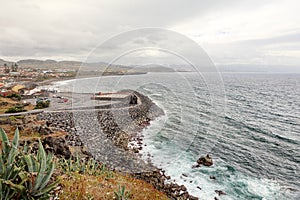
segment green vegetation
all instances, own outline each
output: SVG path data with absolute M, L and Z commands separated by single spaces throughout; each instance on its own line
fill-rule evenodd
M 58 182 L 50 181 L 54 171 L 54 162 L 52 162 L 53 155 L 51 154 L 46 155 L 43 147 L 41 141 L 39 141 L 39 146 L 37 154 L 33 154 L 28 151 L 27 145 L 24 146 L 23 151 L 19 149 L 19 133 L 18 129 L 16 129 L 12 143 L 11 144 L 5 132 L 1 127 L 0 132 L 2 149 L 0 159 L 0 199 L 23 199 L 27 200 L 40 199 L 49 199 L 51 191 L 56 187 Z
M 19 101 L 21 100 L 21 96 L 18 94 L 14 93 L 12 94 L 7 96 L 7 98 L 16 99 Z
M 119 184 L 118 191 L 116 191 L 114 192 L 115 196 L 116 199 L 119 200 L 126 200 L 130 199 L 130 195 L 129 193 L 125 191 L 125 187 L 123 184 L 122 188 Z
M 49 79 L 52 77 L 46 76 L 38 76 L 36 79 L 36 81 L 44 81 Z
M 4 112 L 7 113 L 15 113 L 28 111 L 24 109 L 24 105 L 20 104 L 18 104 L 16 105 L 15 106 L 11 107 Z
M 168 200 L 169 198 L 165 195 L 157 190 L 150 184 L 144 181 L 136 179 L 128 175 L 120 174 L 115 172 L 109 171 L 104 171 L 102 173 L 96 172 L 100 175 L 90 175 L 87 173 L 77 172 L 64 173 L 60 178 L 60 183 L 63 192 L 61 192 L 58 196 L 60 200 L 67 200 L 71 199 L 76 200 L 89 200 L 93 199 L 98 200 L 98 199 L 109 200 L 113 199 L 122 200 L 139 200 L 143 199 L 160 200 Z
M 49 107 L 50 103 L 50 101 L 38 101 L 34 109 L 41 109 Z
M 21 115 L 19 116 L 10 116 L 7 118 L 11 121 L 15 121 L 19 119 L 23 119 L 25 117 Z
M 63 172 L 68 173 L 76 172 L 80 174 L 84 174 L 96 176 L 99 175 L 106 174 L 108 178 L 112 177 L 111 173 L 110 172 L 105 166 L 100 164 L 93 159 L 84 160 L 79 158 L 80 157 L 77 157 L 73 159 L 69 158 L 69 159 L 60 158 L 58 162 L 58 165 L 61 170 L 63 170 Z

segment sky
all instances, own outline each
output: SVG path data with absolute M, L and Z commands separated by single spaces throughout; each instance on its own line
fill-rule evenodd
M 234 65 L 238 64 L 255 65 L 277 65 L 300 66 L 300 0 L 214 0 L 210 1 L 194 0 L 147 0 L 109 0 L 8 0 L 0 0 L 0 58 L 14 61 L 31 58 L 36 59 L 73 60 L 83 61 L 89 56 L 91 51 L 96 49 L 108 40 L 119 34 L 146 27 L 154 27 L 169 30 L 184 36 L 198 44 L 216 65 Z M 156 52 L 150 50 L 134 56 L 156 56 Z M 108 45 L 105 52 L 101 51 L 100 59 L 114 51 Z M 181 46 L 177 42 L 174 46 Z M 152 44 L 147 42 L 146 47 Z M 161 40 L 156 42 L 165 42 Z

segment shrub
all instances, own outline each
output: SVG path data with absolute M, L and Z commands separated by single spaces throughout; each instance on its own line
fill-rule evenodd
M 38 199 L 49 199 L 50 193 L 56 186 L 58 182 L 54 182 L 50 183 L 51 178 L 54 170 L 54 163 L 52 160 L 52 154 L 46 154 L 42 145 L 41 141 L 39 141 L 39 146 L 37 154 L 32 154 L 27 152 L 27 148 L 26 144 L 23 151 L 19 150 L 19 132 L 17 128 L 12 142 L 11 144 L 4 130 L 0 127 L 0 137 L 2 141 L 2 149 L 0 159 L 0 199 L 17 199 L 15 200 L 23 199 L 27 200 Z
M 119 200 L 126 200 L 130 199 L 130 195 L 129 193 L 125 191 L 125 187 L 123 184 L 122 188 L 119 184 L 118 191 L 116 191 L 114 192 L 115 196 L 116 199 Z
M 11 107 L 7 110 L 6 109 L 5 113 L 13 113 L 24 112 L 28 110 L 25 110 L 23 105 L 19 104 L 18 105 Z
M 50 103 L 50 101 L 38 101 L 34 109 L 41 109 L 49 107 Z
M 9 98 L 16 99 L 20 101 L 21 100 L 21 96 L 18 94 L 14 93 L 7 96 L 7 98 Z
M 78 157 L 77 157 L 73 159 L 69 158 L 69 159 L 60 158 L 58 164 L 59 168 L 63 170 L 66 173 L 77 172 L 81 174 L 85 174 L 97 176 L 98 175 L 106 174 L 108 176 L 106 177 L 111 177 L 110 171 L 105 167 L 105 165 L 100 164 L 96 161 L 93 159 L 83 160 Z

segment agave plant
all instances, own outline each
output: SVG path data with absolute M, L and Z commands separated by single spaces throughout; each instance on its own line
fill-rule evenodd
M 22 166 L 18 165 L 15 161 L 16 158 L 19 154 L 18 148 L 19 142 L 19 133 L 18 129 L 16 129 L 13 141 L 11 144 L 6 134 L 2 128 L 0 128 L 0 135 L 2 143 L 2 147 L 0 159 L 0 191 L 1 191 L 0 195 L 0 199 L 12 199 L 12 197 L 16 195 L 15 191 L 11 189 L 10 185 L 13 181 L 18 179 L 18 176 L 22 170 Z
M 46 155 L 41 141 L 39 141 L 39 146 L 38 150 L 37 155 L 28 153 L 26 144 L 22 152 L 18 149 L 19 143 L 19 132 L 17 128 L 15 132 L 14 138 L 11 145 L 6 134 L 4 130 L 0 128 L 0 132 L 2 143 L 2 150 L 0 158 L 0 174 L 1 178 L 0 187 L 0 199 L 49 199 L 49 192 L 53 190 L 56 186 L 58 182 L 49 183 L 55 167 L 53 160 L 52 162 L 53 155 L 51 154 Z
M 53 155 L 51 154 L 46 155 L 45 151 L 40 140 L 39 142 L 39 147 L 38 151 L 37 156 L 30 154 L 23 154 L 22 159 L 25 167 L 26 173 L 22 174 L 22 178 L 26 180 L 24 183 L 25 191 L 23 193 L 23 197 L 38 199 L 47 199 L 49 192 L 53 190 L 57 185 L 58 181 L 48 184 L 54 171 L 55 167 L 53 160 Z
M 130 199 L 130 195 L 129 193 L 125 191 L 125 187 L 123 184 L 121 188 L 120 184 L 118 187 L 118 191 L 116 191 L 114 192 L 115 196 L 116 199 L 119 200 L 126 200 Z
M 101 165 L 95 160 L 91 158 L 87 160 L 83 160 L 78 157 L 74 157 L 76 158 L 71 158 L 67 159 L 63 158 L 59 159 L 58 166 L 59 164 L 60 169 L 67 173 L 74 172 L 78 172 L 82 174 L 96 175 L 100 175 L 104 173 L 108 172 L 108 171 L 105 166 L 106 165 Z

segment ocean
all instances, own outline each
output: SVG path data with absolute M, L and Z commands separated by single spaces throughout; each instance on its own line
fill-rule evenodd
M 156 166 L 164 169 L 176 183 L 185 185 L 190 193 L 204 200 L 217 198 L 221 200 L 234 199 L 263 199 L 267 200 L 300 199 L 300 177 L 299 173 L 300 151 L 300 74 L 241 73 L 227 73 L 208 75 L 190 72 L 173 72 L 169 73 L 150 73 L 142 75 L 112 76 L 71 80 L 55 83 L 62 90 L 70 90 L 77 92 L 95 93 L 101 91 L 116 91 L 124 89 L 131 89 L 136 90 L 148 96 L 165 111 L 165 115 L 151 122 L 150 126 L 143 130 L 144 144 L 142 154 L 145 161 L 150 159 Z M 214 166 L 208 167 L 192 168 L 199 157 L 208 154 L 213 158 Z M 210 76 L 219 76 L 221 81 L 213 84 L 206 79 Z M 227 194 L 219 196 L 215 191 L 220 190 Z

